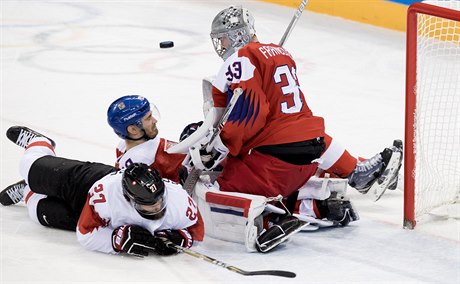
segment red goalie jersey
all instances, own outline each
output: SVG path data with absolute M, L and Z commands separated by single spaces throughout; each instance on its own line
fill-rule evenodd
M 324 123 L 323 118 L 314 116 L 308 106 L 299 85 L 296 72 L 296 64 L 287 50 L 274 44 L 264 44 L 253 42 L 240 49 L 227 59 L 220 70 L 214 83 L 212 93 L 215 107 L 225 108 L 231 97 L 234 89 L 240 87 L 244 92 L 238 100 L 221 134 L 222 141 L 229 149 L 232 156 L 248 153 L 252 149 L 260 146 L 281 144 L 304 141 L 324 136 Z

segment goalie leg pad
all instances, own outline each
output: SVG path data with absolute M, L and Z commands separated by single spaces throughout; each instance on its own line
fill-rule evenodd
M 205 225 L 205 235 L 222 240 L 245 244 L 247 251 L 252 252 L 256 252 L 256 238 L 262 230 L 262 214 L 265 208 L 267 202 L 267 198 L 263 196 L 232 192 L 225 192 L 218 190 L 218 187 L 213 184 L 204 182 L 201 180 L 196 183 L 194 197 L 197 204 Z

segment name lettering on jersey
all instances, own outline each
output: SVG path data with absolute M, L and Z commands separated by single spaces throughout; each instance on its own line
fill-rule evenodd
M 272 57 L 280 55 L 284 55 L 288 56 L 292 58 L 291 54 L 286 50 L 282 47 L 278 47 L 270 46 L 262 45 L 264 46 L 259 47 L 259 50 L 264 56 L 266 58 Z

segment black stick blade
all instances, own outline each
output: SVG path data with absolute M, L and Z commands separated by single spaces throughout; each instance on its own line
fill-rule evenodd
M 248 276 L 264 275 L 275 276 L 290 278 L 294 278 L 297 276 L 294 272 L 278 270 L 269 270 L 249 271 L 245 271 L 232 266 L 228 266 L 227 269 L 228 269 L 243 275 Z

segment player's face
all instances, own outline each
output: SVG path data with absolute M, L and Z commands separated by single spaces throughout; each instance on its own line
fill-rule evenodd
M 153 220 L 157 220 L 162 218 L 165 215 L 166 211 L 166 191 L 164 195 L 158 202 L 154 203 L 156 204 L 147 205 L 143 205 L 134 203 L 134 206 L 137 211 L 145 218 Z
M 152 205 L 137 205 L 137 209 L 143 213 L 147 215 L 151 215 L 158 214 L 163 208 L 163 202 L 161 201 L 158 202 Z
M 226 50 L 228 50 L 230 46 L 230 41 L 227 36 L 222 36 L 224 37 L 220 38 L 220 40 L 222 47 Z
M 153 117 L 152 112 L 153 111 L 149 111 L 142 119 L 142 123 L 146 134 L 149 138 L 154 138 L 157 136 L 158 132 L 157 125 L 156 127 L 157 120 Z

